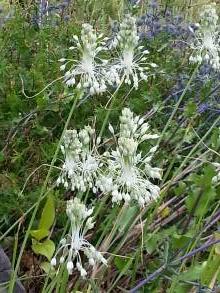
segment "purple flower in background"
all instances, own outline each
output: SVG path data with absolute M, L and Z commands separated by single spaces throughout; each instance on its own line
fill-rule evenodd
M 198 113 L 202 114 L 203 113 L 207 111 L 209 107 L 209 104 L 207 103 L 202 103 L 198 105 L 197 109 Z
M 39 27 L 41 27 L 48 23 L 53 26 L 53 25 L 57 25 L 59 24 L 59 20 L 63 20 L 66 21 L 70 19 L 70 17 L 67 12 L 68 12 L 67 8 L 69 7 L 71 1 L 69 0 L 65 0 L 61 2 L 51 4 L 50 5 L 48 0 L 39 0 L 37 3 L 37 12 L 33 17 L 32 22 L 35 24 Z
M 176 47 L 180 47 L 184 46 L 193 35 L 194 30 L 196 30 L 196 25 L 185 22 L 182 16 L 174 15 L 171 11 L 167 10 L 165 11 L 161 8 L 156 0 L 152 0 L 148 6 L 147 13 L 143 15 L 137 20 L 137 24 L 141 39 L 142 38 L 152 39 L 154 38 L 162 33 L 172 38 L 176 41 L 174 45 Z
M 189 88 L 188 91 L 197 104 L 197 110 L 199 114 L 203 114 L 207 112 L 212 112 L 216 114 L 220 114 L 220 73 L 215 71 L 209 64 L 203 64 L 199 69 L 194 81 Z M 171 89 L 169 98 L 174 98 L 176 102 L 180 97 L 183 92 L 190 77 L 188 74 L 181 74 L 176 80 L 176 82 L 172 89 Z M 201 103 L 201 96 L 203 100 Z

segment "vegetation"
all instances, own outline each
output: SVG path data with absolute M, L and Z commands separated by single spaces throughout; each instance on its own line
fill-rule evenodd
M 219 5 L 212 2 L 167 0 L 155 1 L 65 1 L 61 3 L 46 1 L 24 1 L 2 4 L 0 27 L 0 124 L 1 128 L 0 153 L 0 242 L 11 261 L 11 274 L 7 282 L 0 283 L 0 291 L 13 292 L 16 280 L 20 280 L 28 292 L 218 292 L 220 279 L 220 235 L 219 231 L 220 161 L 220 46 Z

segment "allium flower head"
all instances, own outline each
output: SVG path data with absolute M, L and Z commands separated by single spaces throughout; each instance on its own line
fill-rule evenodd
M 111 151 L 104 154 L 107 160 L 106 171 L 97 181 L 97 187 L 104 193 L 112 193 L 112 201 L 118 203 L 122 201 L 129 202 L 133 200 L 138 202 L 141 207 L 147 204 L 152 200 L 155 200 L 159 195 L 160 188 L 149 180 L 152 178 L 161 179 L 161 169 L 153 167 L 150 164 L 152 158 L 157 148 L 152 146 L 145 157 L 138 150 L 138 148 L 141 143 L 150 139 L 154 139 L 158 138 L 158 135 L 149 133 L 149 127 L 148 123 L 144 122 L 144 119 L 134 115 L 128 108 L 124 108 L 120 120 L 120 131 L 119 136 L 116 140 L 117 145 L 116 150 Z M 114 136 L 114 131 L 112 125 L 109 128 Z
M 156 63 L 150 63 L 146 62 L 147 60 L 147 55 L 149 54 L 149 50 L 143 50 L 143 46 L 138 46 L 139 40 L 136 23 L 136 19 L 130 15 L 126 15 L 123 21 L 120 25 L 120 29 L 117 35 L 112 42 L 112 46 L 117 48 L 119 53 L 118 57 L 115 61 L 115 65 L 113 65 L 118 74 L 120 78 L 124 78 L 125 83 L 129 85 L 133 83 L 135 88 L 138 89 L 138 84 L 140 80 L 147 80 L 148 76 L 148 72 L 151 67 L 157 67 Z
M 83 23 L 80 40 L 77 36 L 73 36 L 77 46 L 70 47 L 70 49 L 78 52 L 80 56 L 80 60 L 72 59 L 67 59 L 63 58 L 59 60 L 64 64 L 60 66 L 61 71 L 66 69 L 67 65 L 71 64 L 70 68 L 65 74 L 65 81 L 68 86 L 72 86 L 76 84 L 78 89 L 82 89 L 87 91 L 89 95 L 101 94 L 106 91 L 107 87 L 106 68 L 105 68 L 107 61 L 99 57 L 101 51 L 105 50 L 103 42 L 102 35 L 98 36 L 93 28 L 90 24 L 84 24 Z
M 87 232 L 94 227 L 93 217 L 91 217 L 94 208 L 88 209 L 77 197 L 68 201 L 66 211 L 68 217 L 70 221 L 70 233 L 63 238 L 60 242 L 60 247 L 54 257 L 52 258 L 51 263 L 52 266 L 56 266 L 57 262 L 57 258 L 59 257 L 59 264 L 66 262 L 67 269 L 69 274 L 72 274 L 74 267 L 78 270 L 83 278 L 87 276 L 87 272 L 82 265 L 81 254 L 82 253 L 87 257 L 90 265 L 93 266 L 97 263 L 102 263 L 107 265 L 107 262 L 100 252 L 97 251 L 94 246 L 89 243 L 85 238 Z
M 63 184 L 67 188 L 71 188 L 71 190 L 78 190 L 84 192 L 88 189 L 93 187 L 95 178 L 96 178 L 100 165 L 99 155 L 97 153 L 96 147 L 99 143 L 99 139 L 96 139 L 95 134 L 95 130 L 89 126 L 85 126 L 83 129 L 77 132 L 76 130 L 67 130 L 64 135 L 63 141 L 63 145 L 61 146 L 61 150 L 65 158 L 61 173 L 57 181 L 58 184 Z
M 199 28 L 195 34 L 195 38 L 194 43 L 190 46 L 194 51 L 189 60 L 194 63 L 199 63 L 206 62 L 210 64 L 215 70 L 220 70 L 220 31 L 219 27 L 217 23 L 218 21 L 218 16 L 215 7 L 215 3 L 205 6 L 204 10 L 200 13 L 200 19 L 201 19 Z

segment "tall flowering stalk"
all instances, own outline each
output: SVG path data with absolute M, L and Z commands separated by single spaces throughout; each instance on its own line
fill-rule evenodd
M 147 56 L 150 52 L 147 50 L 143 50 L 143 46 L 139 46 L 139 38 L 137 30 L 136 19 L 130 15 L 126 15 L 123 21 L 120 25 L 120 29 L 118 33 L 112 41 L 111 46 L 112 48 L 116 47 L 119 53 L 117 58 L 115 59 L 113 67 L 116 71 L 120 78 L 124 77 L 125 84 L 133 84 L 136 90 L 140 80 L 147 80 L 149 73 L 149 69 L 152 67 L 157 67 L 156 63 L 147 62 Z
M 144 122 L 144 119 L 134 115 L 128 108 L 124 108 L 120 117 L 120 132 L 118 137 L 115 136 L 113 127 L 110 124 L 109 128 L 116 142 L 116 149 L 103 153 L 106 160 L 106 169 L 96 182 L 97 187 L 104 193 L 110 193 L 112 196 L 112 202 L 117 203 L 123 201 L 127 203 L 134 201 L 138 202 L 140 206 L 143 206 L 154 200 L 159 196 L 160 188 L 150 181 L 151 178 L 161 180 L 161 169 L 153 167 L 150 165 L 153 155 L 157 148 L 155 147 L 150 148 L 150 149 L 145 157 L 137 150 L 140 144 L 145 141 L 158 138 L 158 135 L 149 133 L 149 127 L 148 123 Z
M 73 273 L 74 267 L 79 271 L 81 276 L 85 279 L 87 272 L 82 264 L 82 252 L 88 259 L 89 265 L 93 266 L 97 263 L 102 263 L 107 265 L 107 261 L 102 255 L 102 254 L 95 249 L 95 247 L 88 242 L 85 237 L 87 232 L 94 227 L 93 217 L 91 216 L 93 212 L 93 208 L 89 209 L 77 198 L 72 199 L 67 202 L 66 213 L 70 221 L 70 231 L 60 242 L 60 246 L 53 258 L 52 257 L 51 264 L 52 266 L 56 266 L 58 262 L 60 264 L 66 263 L 66 267 L 69 275 Z
M 220 32 L 218 22 L 218 16 L 216 12 L 215 3 L 205 6 L 204 10 L 200 14 L 200 19 L 201 19 L 200 23 L 199 28 L 195 33 L 195 38 L 193 43 L 191 47 L 194 51 L 190 57 L 190 61 L 194 63 L 199 63 L 206 62 L 210 64 L 215 70 L 220 70 Z

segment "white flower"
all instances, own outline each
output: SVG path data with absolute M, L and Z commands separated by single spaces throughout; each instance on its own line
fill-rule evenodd
M 71 225 L 69 234 L 67 234 L 65 238 L 60 241 L 60 246 L 55 255 L 50 262 L 54 267 L 56 264 L 56 258 L 61 255 L 59 259 L 59 263 L 61 264 L 67 261 L 66 267 L 69 274 L 73 274 L 74 262 L 76 268 L 80 273 L 80 274 L 84 279 L 87 274 L 86 270 L 82 266 L 81 254 L 84 253 L 87 257 L 89 261 L 89 264 L 93 266 L 97 263 L 102 263 L 107 265 L 107 262 L 100 252 L 97 251 L 85 238 L 86 233 L 94 226 L 93 219 L 91 216 L 94 208 L 88 209 L 77 197 L 68 201 L 66 211 L 67 215 L 70 220 Z
M 57 262 L 56 263 L 56 258 L 54 256 L 51 260 L 51 266 L 56 266 Z
M 149 73 L 150 67 L 154 68 L 158 66 L 155 63 L 147 62 L 147 56 L 150 52 L 147 50 L 143 50 L 143 46 L 138 46 L 139 40 L 136 23 L 136 19 L 130 15 L 126 15 L 123 21 L 120 26 L 120 29 L 117 36 L 114 39 L 113 43 L 119 53 L 118 57 L 115 61 L 115 65 L 112 66 L 112 70 L 111 72 L 115 71 L 115 80 L 118 81 L 123 77 L 126 84 L 133 84 L 136 89 L 138 88 L 138 84 L 140 80 L 147 80 Z
M 93 95 L 97 94 L 101 94 L 107 90 L 107 84 L 112 82 L 106 78 L 106 65 L 107 61 L 99 57 L 100 53 L 105 50 L 101 35 L 98 36 L 92 26 L 88 24 L 83 24 L 82 29 L 80 40 L 77 36 L 73 36 L 76 43 L 76 47 L 70 47 L 70 49 L 76 51 L 80 56 L 80 60 L 72 59 L 66 59 L 66 63 L 61 66 L 61 70 L 64 70 L 67 65 L 71 63 L 71 67 L 65 74 L 65 81 L 67 86 L 71 86 L 76 85 L 80 89 L 86 90 L 88 94 Z M 61 60 L 64 61 L 63 57 Z
M 97 152 L 96 145 L 97 147 L 97 141 L 95 138 L 95 130 L 90 127 L 91 126 L 86 126 L 81 130 L 77 132 L 76 130 L 67 130 L 64 135 L 63 141 L 63 145 L 61 146 L 61 150 L 65 157 L 65 160 L 62 169 L 61 173 L 57 181 L 57 184 L 63 184 L 66 189 L 70 188 L 72 191 L 77 190 L 84 192 L 89 189 L 93 188 L 95 179 L 101 165 L 100 161 L 100 157 Z
M 212 183 L 215 184 L 219 182 L 220 182 L 220 164 L 218 163 L 213 163 L 213 165 L 216 169 L 217 174 L 212 178 Z
M 206 62 L 210 64 L 215 70 L 220 70 L 220 30 L 218 24 L 217 25 L 218 20 L 218 16 L 216 12 L 215 3 L 208 5 L 206 5 L 200 15 L 201 20 L 199 28 L 195 33 L 195 38 L 191 47 L 194 51 L 190 57 L 190 62 L 195 63 L 199 63 Z
M 141 152 L 138 152 L 138 147 L 140 143 L 149 139 L 154 139 L 159 136 L 147 133 L 149 129 L 149 125 L 143 121 L 144 119 L 134 115 L 129 109 L 124 108 L 120 120 L 120 131 L 119 136 L 117 139 L 117 145 L 116 150 L 104 153 L 107 162 L 106 165 L 106 169 L 96 182 L 98 188 L 104 193 L 112 193 L 112 201 L 118 203 L 122 201 L 129 202 L 133 200 L 138 202 L 142 206 L 148 204 L 151 200 L 155 200 L 159 196 L 160 188 L 151 182 L 150 178 L 161 180 L 161 169 L 152 167 L 150 164 L 152 158 L 157 148 L 155 147 L 150 148 L 146 156 L 144 157 Z

